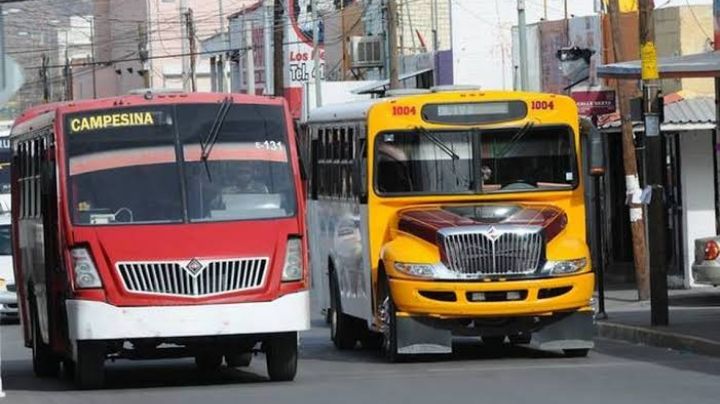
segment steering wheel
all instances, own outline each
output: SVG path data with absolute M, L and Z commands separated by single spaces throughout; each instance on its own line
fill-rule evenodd
M 537 183 L 529 180 L 520 179 L 509 181 L 502 184 L 500 189 L 507 190 L 526 190 L 533 189 L 537 188 Z
M 119 222 L 118 217 L 121 213 L 126 213 L 129 219 L 130 220 L 126 222 L 133 222 L 134 220 L 134 216 L 133 211 L 128 208 L 124 207 L 120 207 L 114 214 L 115 218 L 115 220 Z

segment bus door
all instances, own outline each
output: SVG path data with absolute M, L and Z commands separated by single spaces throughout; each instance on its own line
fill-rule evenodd
M 52 131 L 39 139 L 40 165 L 39 169 L 41 193 L 40 211 L 44 244 L 44 272 L 45 270 L 48 304 L 48 326 L 51 344 L 56 347 L 63 347 L 66 342 L 62 336 L 66 335 L 66 323 L 64 315 L 64 298 L 68 288 L 68 279 L 61 258 L 59 240 L 57 180 L 55 150 Z

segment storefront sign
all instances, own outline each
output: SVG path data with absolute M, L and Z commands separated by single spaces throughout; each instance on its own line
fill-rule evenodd
M 600 91 L 579 91 L 571 93 L 571 97 L 576 101 L 580 115 L 586 117 L 603 115 L 612 113 L 616 111 L 616 100 L 615 91 L 609 90 L 602 90 Z

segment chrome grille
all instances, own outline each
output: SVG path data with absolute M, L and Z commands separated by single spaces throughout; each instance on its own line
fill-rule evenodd
M 254 258 L 234 260 L 200 260 L 164 262 L 125 262 L 117 264 L 117 269 L 124 283 L 126 291 L 149 294 L 197 297 L 254 289 L 263 286 L 267 270 L 268 258 Z
M 444 229 L 440 231 L 443 260 L 446 267 L 461 277 L 468 278 L 476 278 L 499 275 L 507 276 L 532 274 L 537 270 L 544 258 L 545 244 L 542 228 L 538 226 L 509 227 L 497 228 L 493 226 L 474 226 L 469 228 L 465 227 Z

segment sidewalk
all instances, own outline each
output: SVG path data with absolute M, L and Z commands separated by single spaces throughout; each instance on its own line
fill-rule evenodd
M 670 306 L 669 325 L 665 327 L 650 327 L 650 302 L 637 302 L 637 292 L 633 290 L 615 290 L 606 292 L 605 306 L 608 316 L 607 320 L 597 321 L 597 335 L 602 337 L 702 354 L 716 356 L 720 356 L 720 288 L 701 288 L 688 290 L 670 290 Z

